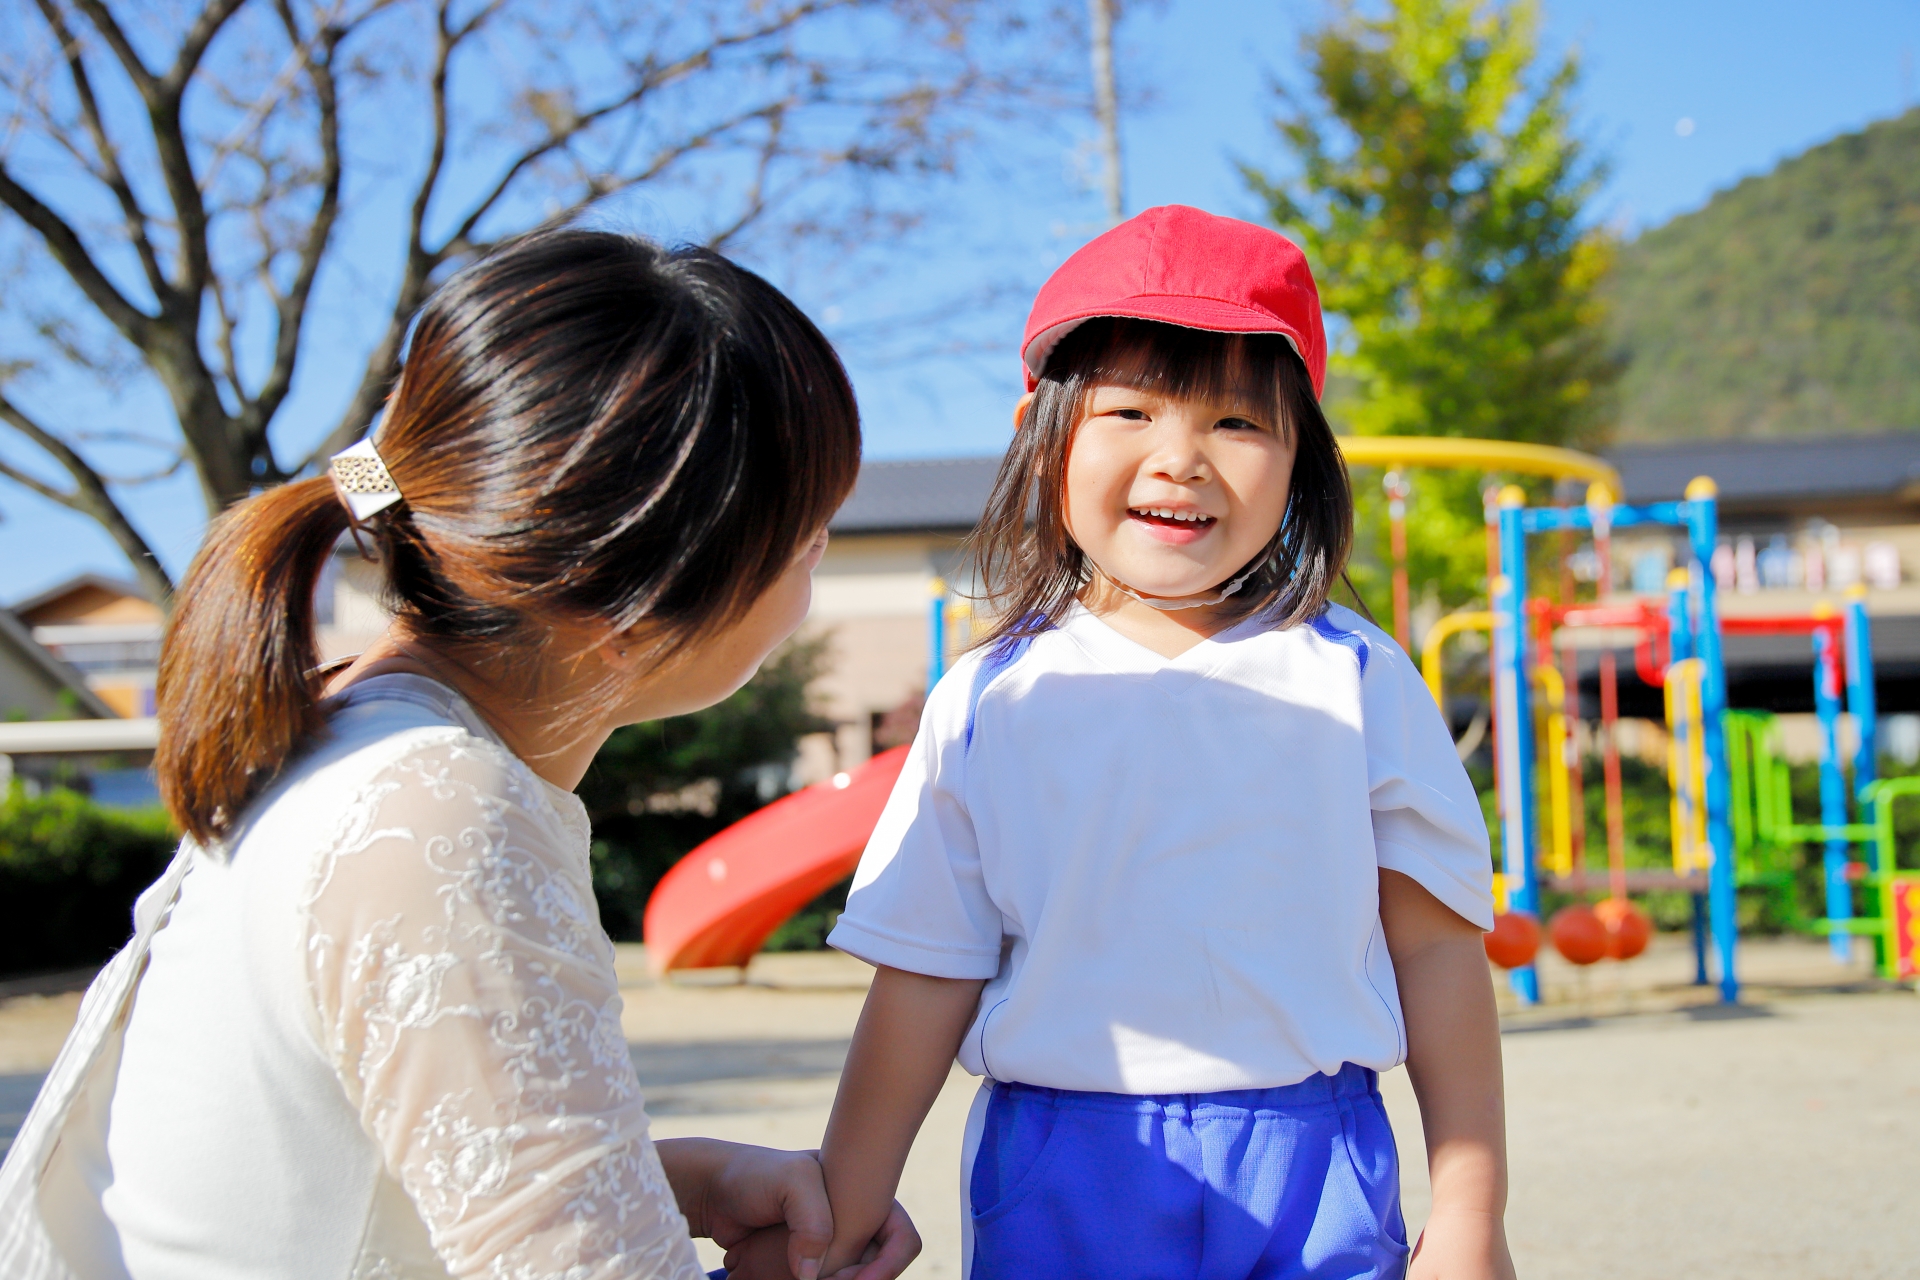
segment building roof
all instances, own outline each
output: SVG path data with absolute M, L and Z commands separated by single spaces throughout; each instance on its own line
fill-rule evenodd
M 29 627 L 94 622 L 121 623 L 162 619 L 162 615 L 146 588 L 137 582 L 88 573 L 73 577 L 11 606 L 11 613 Z
M 1621 473 L 1625 501 L 1632 504 L 1680 499 L 1689 480 L 1705 474 L 1718 484 L 1722 505 L 1741 507 L 1868 501 L 1897 501 L 1911 497 L 1920 483 L 1920 432 L 1866 436 L 1692 441 L 1668 444 L 1627 444 L 1608 450 L 1605 456 Z
M 829 528 L 836 533 L 928 532 L 943 531 L 963 533 L 971 529 L 981 516 L 1000 463 L 999 456 L 984 457 L 864 462 L 854 492 L 834 517 Z
M 58 659 L 34 639 L 29 631 L 9 610 L 0 609 L 0 659 L 43 687 L 57 694 L 61 691 L 70 692 L 79 711 L 85 716 L 103 719 L 118 719 L 117 713 L 92 690 L 78 671 Z

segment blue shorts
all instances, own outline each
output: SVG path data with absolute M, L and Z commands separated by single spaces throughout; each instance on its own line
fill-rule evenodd
M 1140 1096 L 1060 1090 L 1001 1082 L 992 1086 L 970 1171 L 963 1174 L 970 1201 L 972 1236 L 970 1280 L 1357 1280 L 1402 1278 L 1409 1253 L 1399 1199 L 1397 1152 L 1373 1071 L 1347 1063 L 1340 1071 L 1284 1087 L 1199 1094 Z

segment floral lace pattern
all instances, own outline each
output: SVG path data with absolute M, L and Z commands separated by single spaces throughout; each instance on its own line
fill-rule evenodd
M 546 786 L 509 752 L 461 730 L 427 736 L 382 770 L 345 810 L 306 896 L 307 967 L 324 1047 L 388 1168 L 415 1205 L 448 1272 L 506 1280 L 698 1279 L 702 1273 L 650 1137 L 640 1088 L 623 1038 L 612 948 L 598 922 L 588 873 L 588 825 L 577 801 Z

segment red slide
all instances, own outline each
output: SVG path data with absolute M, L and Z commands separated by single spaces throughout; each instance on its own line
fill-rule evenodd
M 852 873 L 902 768 L 908 749 L 903 745 L 876 756 L 848 772 L 773 802 L 703 842 L 672 867 L 649 897 L 643 928 L 650 969 L 657 975 L 671 970 L 745 965 L 777 927 L 812 899 Z

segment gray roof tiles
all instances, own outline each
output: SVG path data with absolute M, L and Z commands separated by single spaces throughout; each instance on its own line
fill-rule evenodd
M 835 532 L 967 531 L 977 522 L 984 508 L 1001 460 L 996 456 L 983 457 L 864 462 L 855 490 L 832 520 L 830 528 Z
M 1688 482 L 1697 475 L 1711 476 L 1718 485 L 1723 503 L 1747 505 L 1769 502 L 1895 497 L 1920 478 L 1920 432 L 1881 435 L 1620 445 L 1605 453 L 1620 473 L 1627 503 L 1680 499 Z

